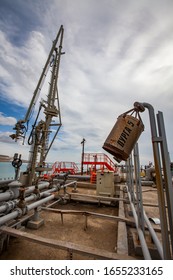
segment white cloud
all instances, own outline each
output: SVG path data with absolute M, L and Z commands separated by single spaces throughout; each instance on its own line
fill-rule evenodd
M 42 34 L 35 31 L 31 32 L 29 37 L 25 43 L 22 47 L 15 46 L 7 40 L 8 39 L 2 31 L 0 33 L 0 39 L 1 43 L 0 48 L 1 70 L 0 72 L 1 86 L 1 93 L 7 101 L 13 100 L 14 104 L 19 104 L 25 107 L 27 107 L 31 99 L 37 83 L 39 77 L 46 59 L 47 54 L 44 49 L 44 38 Z
M 132 108 L 135 101 L 152 103 L 157 114 L 158 109 L 164 112 L 166 125 L 169 129 L 168 134 L 168 143 L 173 136 L 171 130 L 173 114 L 172 108 L 173 100 L 172 94 L 173 80 L 173 59 L 172 50 L 173 40 L 172 31 L 173 25 L 171 12 L 172 8 L 172 1 L 114 1 L 98 1 L 84 1 L 74 0 L 73 4 L 68 0 L 63 1 L 51 0 L 48 6 L 46 1 L 38 1 L 34 6 L 30 4 L 30 11 L 34 8 L 34 15 L 37 14 L 42 25 L 34 26 L 32 31 L 28 32 L 28 35 L 21 45 L 12 44 L 5 32 L 1 31 L 0 36 L 1 66 L 0 71 L 1 83 L 1 91 L 5 98 L 23 106 L 27 109 L 50 49 L 52 41 L 55 37 L 59 27 L 63 23 L 65 28 L 63 45 L 63 49 L 66 53 L 61 59 L 59 79 L 59 95 L 63 126 L 53 146 L 53 150 L 48 158 L 56 160 L 59 158 L 69 160 L 80 161 L 81 147 L 80 143 L 83 137 L 87 140 L 85 145 L 86 151 L 103 152 L 102 146 L 109 132 L 117 118 L 120 114 Z M 151 157 L 151 149 L 150 126 L 146 112 L 141 115 L 145 123 L 146 128 L 140 140 L 142 158 L 146 161 L 147 156 Z M 170 144 L 170 155 L 173 157 L 173 148 Z M 47 88 L 42 91 L 47 94 Z
M 0 111 L 0 125 L 4 125 L 11 126 L 15 125 L 17 121 L 14 117 L 8 117 L 4 116 Z

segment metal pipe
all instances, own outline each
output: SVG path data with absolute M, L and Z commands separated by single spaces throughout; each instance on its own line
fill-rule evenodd
M 89 175 L 81 175 L 75 174 L 77 175 L 73 174 L 75 175 L 68 175 L 68 178 L 72 178 L 85 179 L 89 180 L 91 176 Z
M 14 198 L 16 198 L 20 195 L 15 193 L 17 192 L 13 191 L 13 188 L 10 187 L 10 189 L 3 193 L 0 193 L 0 202 L 11 200 Z M 48 182 L 44 182 L 38 185 L 39 190 L 46 188 L 50 185 Z M 25 194 L 29 194 L 33 192 L 35 188 L 35 186 L 31 186 L 27 188 L 25 192 Z M 11 182 L 13 183 L 16 181 Z
M 135 102 L 137 103 L 141 106 L 143 106 L 148 109 L 149 113 L 150 122 L 152 139 L 153 151 L 155 168 L 156 176 L 156 184 L 158 196 L 161 225 L 162 241 L 163 245 L 164 259 L 171 259 L 171 255 L 169 243 L 169 237 L 168 228 L 167 217 L 166 213 L 165 200 L 163 188 L 163 184 L 161 170 L 161 164 L 159 155 L 159 151 L 158 142 L 161 142 L 161 137 L 160 139 L 157 135 L 157 131 L 155 118 L 154 109 L 152 105 L 147 103 L 141 103 Z
M 54 187 L 54 188 L 47 190 L 41 193 L 40 194 L 40 198 L 44 197 L 45 196 L 50 195 L 50 193 L 57 191 L 57 187 Z
M 0 213 L 7 212 L 8 212 L 15 208 L 17 204 L 18 200 L 14 200 L 12 201 L 4 202 L 4 204 L 0 206 Z
M 3 216 L 4 217 L 0 217 L 0 226 L 11 220 L 16 218 L 22 215 L 22 210 L 18 208 L 16 208 L 18 209 L 8 214 Z M 53 199 L 54 199 L 55 195 L 50 195 L 50 196 L 40 200 L 36 202 L 26 206 L 23 212 L 26 213 L 26 211 L 32 210 L 32 209 L 36 208 L 42 204 L 47 202 Z
M 143 210 L 143 215 L 145 222 L 147 225 L 149 231 L 156 247 L 157 247 L 158 252 L 161 258 L 162 260 L 163 258 L 163 249 L 161 243 L 158 238 L 155 231 L 152 226 L 146 214 L 144 208 Z M 136 194 L 134 194 L 134 195 L 136 199 Z
M 173 253 L 173 193 L 172 176 L 170 166 L 171 165 L 170 160 L 168 148 L 167 143 L 165 128 L 163 114 L 162 112 L 158 112 L 157 117 L 158 125 L 158 129 L 160 137 L 162 138 L 161 147 L 162 160 L 164 176 L 165 185 L 165 189 L 167 201 L 168 211 L 169 224 L 171 241 L 172 245 L 172 255 Z
M 5 212 L 7 208 L 6 204 L 2 205 L 0 207 L 0 213 Z
M 54 199 L 55 198 L 55 194 L 53 194 L 49 196 L 33 203 L 29 205 L 26 206 L 26 211 L 29 211 L 35 208 L 36 208 L 41 205 L 49 201 Z
M 31 204 L 26 206 L 27 211 L 29 211 L 49 201 L 54 199 L 55 198 L 55 194 L 51 195 L 47 197 L 37 201 Z M 57 187 L 55 187 L 51 189 L 41 193 L 41 197 L 52 192 L 57 191 Z M 71 182 L 70 182 L 62 186 L 62 187 L 66 187 L 71 185 L 77 182 L 75 181 Z
M 4 217 L 0 217 L 0 226 L 9 221 L 12 219 L 14 219 L 23 214 L 27 214 L 25 213 L 27 212 L 38 207 L 39 206 L 49 201 L 54 199 L 55 198 L 55 194 L 53 194 L 47 197 L 37 201 L 31 204 L 26 206 L 23 210 L 23 213 L 22 210 L 20 208 L 16 208 L 18 209 L 8 214 L 3 216 Z M 75 181 L 68 183 L 63 186 L 66 187 L 70 185 L 70 184 L 74 184 Z M 35 198 L 34 194 L 32 194 L 32 198 L 34 199 Z M 29 197 L 27 198 L 25 198 L 29 201 L 31 198 Z M 54 188 L 49 190 L 51 191 L 50 192 L 55 190 Z M 46 192 L 47 194 L 47 191 Z
M 76 181 L 71 181 L 73 182 L 69 182 L 64 185 L 61 186 L 61 188 L 67 187 L 71 185 L 74 185 L 78 182 Z
M 16 210 L 8 214 L 1 217 L 0 218 L 0 226 L 11 220 L 16 218 L 20 215 L 22 214 L 20 213 L 19 209 Z
M 14 181 L 14 179 L 8 180 L 1 180 L 0 178 L 0 188 L 2 188 L 8 186 L 8 184 Z
M 1 205 L 0 208 L 0 213 L 2 213 L 8 210 L 11 210 L 15 208 L 19 200 L 17 198 L 16 200 L 5 202 L 4 201 L 4 205 Z M 40 198 L 41 198 L 46 194 L 50 194 L 52 192 L 57 191 L 57 187 L 53 187 L 55 188 L 52 188 L 46 191 L 44 191 L 41 193 L 40 194 Z M 32 194 L 24 199 L 26 200 L 24 201 L 28 202 L 34 200 L 36 200 L 37 196 L 34 194 Z M 39 190 L 41 189 L 49 186 L 49 183 L 46 182 L 39 185 Z M 63 186 L 61 186 L 61 188 L 71 186 L 69 185 L 76 184 L 76 181 L 75 181 L 67 183 Z M 36 188 L 34 186 L 30 186 L 32 187 L 29 187 L 29 191 L 27 191 L 27 195 L 28 194 Z
M 18 202 L 20 201 L 18 199 L 14 199 L 16 200 L 6 202 L 2 205 L 0 207 L 0 213 L 2 213 L 6 211 L 8 211 L 8 212 L 16 207 Z M 26 197 L 25 200 L 25 202 L 29 202 L 37 199 L 37 195 L 35 194 L 31 194 L 31 195 Z M 51 194 L 49 193 L 53 192 L 57 190 L 56 186 L 55 188 L 50 189 L 41 193 L 40 194 L 40 198 L 44 196 L 46 194 Z
M 9 190 L 5 192 L 0 194 L 0 202 L 6 201 L 12 199 L 13 199 L 14 195 L 12 191 L 10 190 Z
M 145 210 L 143 213 L 145 222 L 147 225 L 149 231 L 153 240 L 155 245 L 156 245 L 158 252 L 162 260 L 164 258 L 163 255 L 163 249 L 161 244 L 151 224 L 145 212 Z
M 55 198 L 55 194 L 53 194 L 49 196 L 33 203 L 29 205 L 26 206 L 27 211 L 29 211 L 49 201 L 54 199 Z M 62 186 L 62 187 L 66 187 L 75 183 L 77 182 L 74 181 L 72 182 L 70 182 Z M 45 193 L 49 192 L 47 191 L 45 192 L 43 193 Z
M 43 182 L 38 185 L 38 189 L 41 190 L 48 187 L 50 184 L 49 182 Z M 25 193 L 25 194 L 29 194 L 33 192 L 35 188 L 35 186 L 30 186 L 26 188 Z
M 127 188 L 127 193 L 129 198 L 130 204 L 133 214 L 133 215 L 135 222 L 136 227 L 139 237 L 140 241 L 143 254 L 145 260 L 151 260 L 150 252 L 149 252 L 146 241 L 145 242 L 145 238 L 143 232 L 139 226 L 138 222 L 138 218 L 136 213 L 135 208 L 132 202 L 131 196 L 128 189 L 128 186 L 126 186 Z
M 29 202 L 37 199 L 37 195 L 36 194 L 32 194 L 24 199 L 26 200 L 24 201 Z M 18 199 L 17 202 L 19 201 Z
M 145 234 L 144 220 L 143 211 L 144 213 L 143 206 L 142 189 L 141 185 L 140 170 L 140 165 L 139 154 L 138 143 L 136 143 L 134 149 L 134 169 L 135 173 L 136 191 L 136 196 L 134 192 L 134 194 L 136 201 L 137 211 L 138 221 L 141 228 L 144 234 Z

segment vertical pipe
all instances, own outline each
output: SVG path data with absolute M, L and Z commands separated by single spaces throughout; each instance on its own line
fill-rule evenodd
M 162 139 L 161 144 L 161 149 L 163 168 L 165 185 L 165 189 L 167 201 L 168 211 L 169 224 L 170 228 L 170 234 L 172 246 L 172 255 L 173 253 L 173 193 L 172 178 L 170 166 L 171 166 L 170 161 L 167 143 L 165 128 L 164 123 L 163 114 L 162 112 L 158 112 L 157 116 L 158 124 L 159 135 Z
M 134 162 L 135 172 L 136 190 L 136 198 L 138 214 L 138 221 L 141 228 L 144 234 L 144 217 L 143 212 L 144 212 L 143 208 L 142 191 L 141 181 L 140 174 L 140 166 L 139 155 L 138 144 L 137 142 L 134 148 Z
M 84 155 L 84 146 L 86 139 L 85 141 L 84 137 L 81 143 L 82 145 L 82 149 L 81 162 L 81 175 L 83 175 L 83 169 Z
M 156 183 L 158 196 L 161 225 L 162 241 L 163 245 L 164 259 L 171 259 L 171 255 L 169 243 L 169 239 L 168 228 L 165 203 L 164 193 L 163 188 L 163 184 L 161 170 L 161 166 L 159 154 L 159 150 L 158 143 L 160 140 L 157 136 L 156 122 L 155 120 L 154 109 L 151 104 L 146 103 L 142 103 L 143 106 L 148 109 L 150 122 L 152 140 L 153 150 L 154 159 L 156 175 Z

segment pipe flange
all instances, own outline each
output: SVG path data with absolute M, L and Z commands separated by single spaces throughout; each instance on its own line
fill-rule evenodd
M 9 188 L 8 192 L 10 195 L 9 200 L 13 199 L 14 197 L 14 192 L 10 189 Z
M 18 211 L 18 218 L 19 218 L 24 214 L 22 210 L 23 209 L 16 207 L 18 208 L 14 209 Z
M 16 202 L 12 201 L 10 201 L 3 204 L 7 207 L 6 208 L 5 213 L 7 213 L 11 210 L 15 208 L 16 204 Z

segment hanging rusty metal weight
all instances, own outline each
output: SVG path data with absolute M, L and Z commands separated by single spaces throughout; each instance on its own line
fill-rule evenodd
M 114 156 L 117 162 L 121 162 L 123 160 L 127 160 L 139 137 L 144 129 L 144 126 L 141 119 L 139 119 L 131 115 L 127 115 L 126 113 L 119 116 L 116 123 L 115 124 L 107 138 L 102 148 Z

